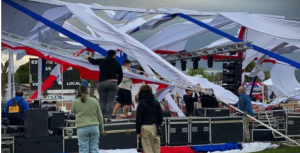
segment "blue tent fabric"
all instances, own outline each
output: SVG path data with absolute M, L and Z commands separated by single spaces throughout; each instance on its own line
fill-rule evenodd
M 26 8 L 16 3 L 11 0 L 1 0 L 4 2 L 18 10 L 24 13 L 38 21 L 63 34 L 89 48 L 93 50 L 106 57 L 107 55 L 107 51 L 96 44 L 94 44 L 83 38 L 77 35 L 62 27 L 41 16 Z M 116 57 L 116 59 L 119 63 L 123 63 L 123 59 L 119 58 L 121 57 Z
M 238 145 L 238 143 L 225 143 L 227 144 L 219 145 L 211 145 L 195 146 L 191 146 L 191 150 L 192 149 L 197 152 L 206 152 L 211 151 L 209 152 L 218 151 L 224 151 L 236 149 L 241 149 Z

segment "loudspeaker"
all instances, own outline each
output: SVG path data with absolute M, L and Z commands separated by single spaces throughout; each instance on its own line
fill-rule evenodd
M 41 110 L 35 109 L 37 110 L 26 110 L 25 113 L 24 125 L 25 131 L 25 136 L 28 137 L 33 137 L 48 136 L 48 111 L 46 110 Z
M 64 123 L 65 115 L 63 112 L 52 112 L 50 113 L 49 122 L 49 130 L 53 131 L 53 134 L 58 134 L 58 129 L 56 128 L 60 127 L 64 127 Z
M 166 117 L 165 119 L 164 117 L 163 122 L 161 126 L 162 134 L 160 137 L 161 146 L 166 146 L 168 144 L 167 139 L 167 133 L 168 135 L 167 127 L 168 123 Z

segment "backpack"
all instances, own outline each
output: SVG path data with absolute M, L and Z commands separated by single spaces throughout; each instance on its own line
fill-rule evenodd
M 14 121 L 19 120 L 21 119 L 22 115 L 20 108 L 20 103 L 25 99 L 21 98 L 17 103 L 13 97 L 12 101 L 12 105 L 10 107 L 9 105 L 8 112 L 8 118 L 10 121 Z

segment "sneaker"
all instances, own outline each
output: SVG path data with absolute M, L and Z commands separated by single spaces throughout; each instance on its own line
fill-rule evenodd
M 115 119 L 116 119 L 116 116 L 113 116 L 110 118 Z
M 113 122 L 109 119 L 108 119 L 106 124 L 111 124 Z

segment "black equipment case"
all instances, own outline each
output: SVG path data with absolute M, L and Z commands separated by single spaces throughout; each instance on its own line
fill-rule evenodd
M 168 128 L 167 124 L 168 126 L 168 121 L 166 117 L 165 119 L 164 117 L 163 122 L 161 126 L 162 134 L 160 137 L 161 146 L 165 146 L 168 145 L 167 136 L 168 132 Z
M 168 141 L 169 145 L 173 146 L 178 145 L 188 145 L 189 143 L 190 138 L 189 129 L 189 125 L 190 119 L 187 117 L 183 117 L 181 118 L 168 118 Z
M 221 117 L 230 116 L 230 109 L 220 108 L 198 108 L 194 109 L 194 116 L 205 117 Z
M 56 153 L 63 152 L 63 137 L 61 136 L 44 136 L 42 137 L 23 138 L 15 138 L 15 148 L 14 153 Z
M 136 132 L 135 123 L 131 122 L 133 123 L 126 123 L 112 124 L 108 124 L 104 125 L 104 130 L 108 133 L 104 135 L 100 135 L 99 148 L 102 149 L 125 149 L 136 148 L 137 146 L 137 136 Z
M 211 131 L 210 129 L 211 137 L 211 142 L 214 143 L 219 143 L 238 142 L 243 142 L 244 136 L 243 128 L 243 124 L 242 117 L 215 117 L 211 118 Z
M 14 153 L 14 137 L 1 137 L 1 153 Z
M 209 144 L 210 142 L 210 118 L 209 118 L 191 117 L 190 120 L 190 143 L 193 144 Z

